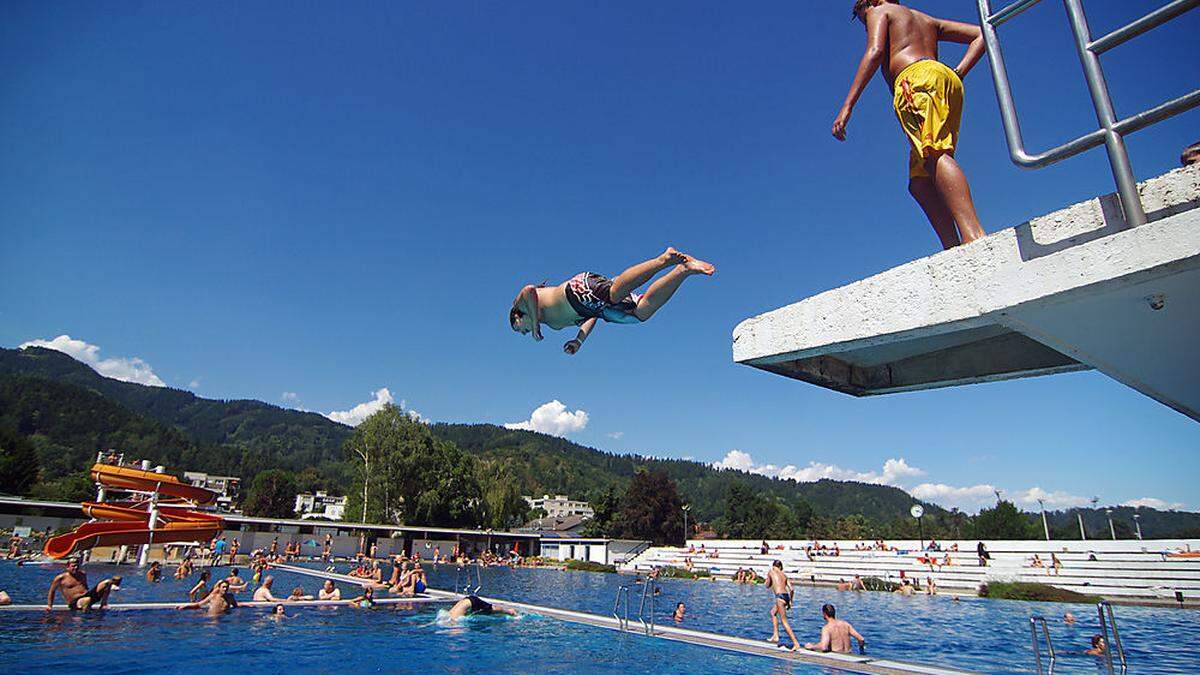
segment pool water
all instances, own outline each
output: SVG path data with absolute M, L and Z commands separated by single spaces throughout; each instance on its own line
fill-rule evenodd
M 154 611 L 91 613 L 0 613 L 0 668 L 30 671 L 104 668 L 105 673 L 194 672 L 218 667 L 262 670 L 409 672 L 432 669 L 441 672 L 662 672 L 817 672 L 813 667 L 583 626 L 538 616 L 482 618 L 452 627 L 436 619 L 442 604 L 379 607 L 373 610 L 289 608 L 287 617 L 277 621 L 262 610 L 249 608 L 211 619 L 199 612 Z M 791 621 L 800 642 L 816 640 L 820 630 L 820 606 L 828 601 L 867 638 L 869 655 L 986 672 L 1033 672 L 1028 617 L 1046 614 L 1059 657 L 1055 672 L 1106 672 L 1100 659 L 1081 654 L 1098 625 L 1094 606 L 915 596 L 844 592 L 798 586 Z M 643 586 L 629 576 L 539 569 L 485 568 L 478 574 L 484 596 L 609 615 L 618 586 L 630 586 L 631 618 L 636 616 Z M 685 627 L 759 639 L 768 636 L 771 596 L 764 588 L 722 582 L 662 580 L 655 607 L 658 624 L 673 624 L 670 615 L 678 601 L 686 604 Z M 1200 627 L 1198 612 L 1165 608 L 1116 607 L 1120 630 L 1133 672 L 1200 672 L 1200 649 L 1194 643 Z M 148 583 L 135 569 L 88 565 L 90 582 L 118 573 L 126 577 L 112 602 L 182 601 L 194 580 Z M 17 566 L 0 562 L 0 589 L 7 590 L 17 603 L 40 603 L 59 566 Z M 447 590 L 477 583 L 476 571 L 430 565 L 430 586 Z M 274 570 L 276 595 L 285 596 L 295 585 L 315 594 L 320 580 Z M 1068 610 L 1080 619 L 1072 628 L 1058 620 Z M 344 595 L 357 592 L 351 585 L 340 584 Z
M 866 639 L 869 656 L 948 666 L 983 672 L 1031 672 L 1035 670 L 1028 620 L 1032 615 L 1046 615 L 1058 657 L 1055 673 L 1108 671 L 1101 659 L 1083 654 L 1092 635 L 1100 632 L 1096 606 L 965 598 L 956 602 L 947 596 L 906 596 L 874 592 L 840 592 L 830 588 L 797 586 L 790 621 L 800 643 L 818 641 L 821 625 L 820 609 L 823 603 L 835 604 L 839 618 L 849 620 Z M 770 633 L 769 611 L 773 596 L 763 587 L 720 582 L 665 579 L 659 582 L 663 592 L 655 601 L 657 623 L 675 625 L 670 616 L 677 602 L 685 602 L 684 627 L 764 640 Z M 537 569 L 486 568 L 482 572 L 483 595 L 610 615 L 618 585 L 630 585 L 631 615 L 635 617 L 643 588 L 632 576 Z M 1113 608 L 1132 672 L 1200 672 L 1200 612 L 1180 609 L 1117 606 Z M 451 566 L 433 566 L 430 578 L 432 587 L 450 589 L 476 579 L 473 570 L 469 575 Z M 1077 623 L 1069 627 L 1060 620 L 1067 610 L 1076 615 Z
M 813 672 L 817 669 L 761 657 L 741 655 L 664 640 L 658 640 L 539 617 L 479 617 L 455 626 L 437 619 L 448 605 L 435 603 L 357 610 L 350 608 L 288 608 L 286 618 L 275 619 L 264 609 L 245 608 L 214 618 L 198 611 L 60 612 L 0 612 L 0 672 L 102 672 L 108 675 L 132 673 L 341 672 L 351 673 L 428 671 L 458 673 L 501 672 L 577 673 Z M 129 567 L 86 566 L 91 584 L 112 574 L 123 574 L 122 589 L 111 596 L 110 602 L 183 601 L 193 582 L 168 579 L 154 585 Z M 0 561 L 0 586 L 19 604 L 44 603 L 49 581 L 63 569 L 58 566 L 17 566 Z M 314 594 L 320 580 L 274 571 L 276 595 L 285 595 L 297 585 Z M 358 593 L 350 584 L 339 584 L 346 598 Z

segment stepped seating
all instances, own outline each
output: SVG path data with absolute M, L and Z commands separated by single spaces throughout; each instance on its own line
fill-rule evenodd
M 694 570 L 705 570 L 716 577 L 733 577 L 739 569 L 751 569 L 763 577 L 776 559 L 782 561 L 786 573 L 802 583 L 830 585 L 860 577 L 873 577 L 895 582 L 905 577 L 923 586 L 929 578 L 943 591 L 975 593 L 981 584 L 991 580 L 1036 582 L 1092 595 L 1116 598 L 1174 600 L 1177 590 L 1188 599 L 1200 598 L 1200 558 L 1172 557 L 1167 553 L 1185 548 L 1200 549 L 1200 541 L 1109 541 L 1033 542 L 1011 541 L 984 542 L 991 556 L 990 565 L 981 568 L 975 550 L 975 542 L 944 542 L 946 547 L 957 543 L 960 551 L 920 552 L 918 541 L 886 542 L 890 550 L 861 550 L 854 547 L 872 542 L 837 541 L 839 555 L 808 553 L 804 548 L 812 542 L 772 541 L 767 555 L 760 552 L 761 542 L 704 540 L 689 542 L 689 547 L 651 547 L 621 567 L 623 571 L 644 573 L 662 566 L 687 568 L 689 559 Z M 1063 565 L 1057 571 L 1050 566 L 1052 551 Z M 1033 567 L 1035 554 L 1045 566 Z

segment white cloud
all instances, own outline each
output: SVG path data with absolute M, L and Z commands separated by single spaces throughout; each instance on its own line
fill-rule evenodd
M 292 403 L 298 402 L 298 394 L 295 392 L 284 391 L 280 396 L 280 400 L 285 402 Z
M 326 414 L 329 419 L 351 426 L 356 426 L 372 414 L 382 409 L 385 405 L 394 403 L 394 399 L 388 388 L 384 387 L 372 392 L 373 399 L 356 405 L 348 411 L 333 411 Z
M 812 482 L 826 478 L 830 479 L 890 485 L 901 485 L 906 478 L 924 475 L 924 471 L 910 465 L 902 458 L 893 458 L 886 460 L 881 471 L 861 472 L 843 468 L 836 465 L 819 463 L 814 461 L 801 468 L 791 465 L 781 467 L 771 464 L 756 464 L 750 454 L 734 448 L 723 459 L 712 464 L 715 468 L 735 469 L 757 474 L 800 482 Z
M 201 379 L 197 378 L 192 380 L 188 383 L 188 389 L 198 389 L 201 385 L 200 380 Z
M 911 465 L 903 458 L 889 458 L 878 471 L 860 471 L 814 461 L 803 467 L 789 465 L 757 464 L 749 453 L 736 449 L 730 451 L 720 460 L 712 464 L 715 468 L 734 469 L 766 476 L 803 482 L 812 482 L 824 479 L 861 482 L 899 487 L 918 499 L 935 503 L 947 508 L 955 507 L 972 512 L 995 504 L 998 486 L 986 483 L 962 486 L 931 482 L 913 483 L 915 478 L 926 475 L 926 471 Z M 1004 496 L 1019 506 L 1029 510 L 1036 510 L 1039 506 L 1037 500 L 1043 499 L 1048 509 L 1058 510 L 1088 505 L 1090 499 L 1061 490 L 1048 491 L 1038 485 L 1022 490 L 1000 490 Z M 1146 506 L 1162 509 L 1180 509 L 1185 505 L 1150 497 L 1125 502 L 1125 506 Z
M 1177 502 L 1171 503 L 1159 498 L 1151 497 L 1144 497 L 1124 502 L 1120 505 L 1130 507 L 1145 507 L 1163 510 L 1177 510 L 1185 508 L 1185 504 Z
M 624 436 L 625 432 L 621 431 L 611 432 L 605 435 L 608 437 L 617 440 L 621 439 Z
M 81 340 L 74 339 L 64 334 L 50 340 L 35 339 L 21 344 L 19 348 L 34 347 L 41 347 L 62 352 L 88 365 L 101 375 L 122 381 L 161 387 L 166 386 L 165 382 L 156 375 L 149 364 L 137 357 L 126 358 L 120 357 L 100 359 L 100 347 Z
M 582 430 L 587 426 L 589 419 L 588 412 L 581 410 L 571 412 L 567 411 L 566 406 L 558 400 L 553 400 L 540 406 L 533 411 L 529 420 L 521 422 L 504 424 L 504 428 L 528 430 L 555 436 L 565 436 Z

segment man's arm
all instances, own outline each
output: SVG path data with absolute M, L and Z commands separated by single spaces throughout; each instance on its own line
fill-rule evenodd
M 953 21 L 938 19 L 938 40 L 969 45 L 967 50 L 955 71 L 961 79 L 975 66 L 986 51 L 981 29 L 977 25 Z
M 874 11 L 868 13 L 867 22 L 867 46 L 849 91 L 841 109 L 833 124 L 832 133 L 837 140 L 844 140 L 846 128 L 854 106 L 868 83 L 874 71 L 879 68 L 886 55 L 886 39 L 889 19 L 886 12 Z
M 564 351 L 569 354 L 575 354 L 581 348 L 596 324 L 597 318 L 589 318 L 581 324 L 576 337 L 564 345 Z
M 46 607 L 48 609 L 52 609 L 55 594 L 58 588 L 61 583 L 62 575 L 60 574 L 53 579 L 48 592 Z
M 858 640 L 861 652 L 865 647 L 866 641 L 864 637 L 856 631 L 854 627 L 851 624 L 847 623 L 848 629 L 851 636 Z
M 829 651 L 831 639 L 829 627 L 827 623 L 822 629 L 820 642 L 815 644 L 811 643 L 805 643 L 804 648 L 809 650 L 825 652 Z
M 531 320 L 531 336 L 536 341 L 541 341 L 543 338 L 540 331 L 540 312 L 538 304 L 537 291 L 536 287 L 528 284 L 522 291 L 522 297 L 523 311 Z

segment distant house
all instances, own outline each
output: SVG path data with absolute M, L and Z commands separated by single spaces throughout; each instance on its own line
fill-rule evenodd
M 588 502 L 579 500 L 572 500 L 566 495 L 544 495 L 541 497 L 523 496 L 531 509 L 542 509 L 548 517 L 557 518 L 565 518 L 573 516 L 580 516 L 587 520 L 594 516 L 594 511 Z
M 184 472 L 183 479 L 193 486 L 207 489 L 217 493 L 218 497 L 216 503 L 217 510 L 228 513 L 238 513 L 235 507 L 240 491 L 240 477 L 213 475 L 201 472 Z
M 339 521 L 343 519 L 347 502 L 347 497 L 330 495 L 323 491 L 318 491 L 314 493 L 303 493 L 296 495 L 296 501 L 294 510 L 302 520 L 318 519 Z
M 555 538 L 574 537 L 579 536 L 588 518 L 578 515 L 572 515 L 563 517 L 555 517 L 549 516 L 532 520 L 516 530 L 519 532 L 540 534 L 543 538 L 551 537 Z

